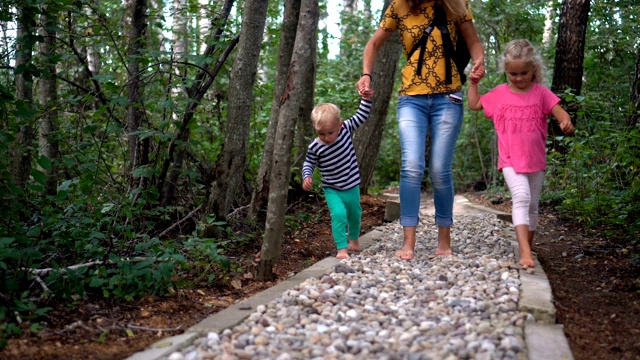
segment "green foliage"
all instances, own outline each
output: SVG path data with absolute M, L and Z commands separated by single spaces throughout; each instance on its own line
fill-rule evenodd
M 640 223 L 636 220 L 640 215 L 640 161 L 638 155 L 640 151 L 640 133 L 637 128 L 629 129 L 621 128 L 604 121 L 599 121 L 597 130 L 592 135 L 579 130 L 574 138 L 567 138 L 570 151 L 565 158 L 559 154 L 550 154 L 550 161 L 553 170 L 547 177 L 552 196 L 559 201 L 559 208 L 563 213 L 588 227 L 604 230 L 607 237 L 623 244 L 637 241 L 640 230 Z

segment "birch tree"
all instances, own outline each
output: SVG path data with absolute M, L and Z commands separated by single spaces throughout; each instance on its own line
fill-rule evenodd
M 41 108 L 41 117 L 39 123 L 39 148 L 40 154 L 46 158 L 49 166 L 39 168 L 47 177 L 47 181 L 45 190 L 47 194 L 55 195 L 57 188 L 57 165 L 59 156 L 57 142 L 53 135 L 57 129 L 58 113 L 57 78 L 56 65 L 53 58 L 55 54 L 56 44 L 56 16 L 45 7 L 43 13 L 40 18 L 43 25 L 40 29 L 40 33 L 42 40 L 39 44 L 39 54 L 40 60 L 43 65 L 43 72 L 39 84 L 39 101 Z
M 20 121 L 19 131 L 16 137 L 17 146 L 14 147 L 13 154 L 13 160 L 12 175 L 14 184 L 20 188 L 24 188 L 30 175 L 31 163 L 33 158 L 32 147 L 32 143 L 34 139 L 33 108 L 33 95 L 32 54 L 34 43 L 35 20 L 34 16 L 36 9 L 31 8 L 29 4 L 23 1 L 18 7 L 15 55 L 15 71 L 16 105 L 19 114 Z
M 629 127 L 633 127 L 637 125 L 640 118 L 640 47 L 637 51 L 637 57 L 634 74 L 634 78 L 631 90 L 630 105 L 630 114 L 627 120 L 627 124 Z

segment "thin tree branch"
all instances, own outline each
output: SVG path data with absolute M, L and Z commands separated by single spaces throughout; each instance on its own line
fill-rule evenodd
M 201 209 L 202 205 L 199 206 L 193 210 L 183 218 L 179 221 L 175 223 L 171 226 L 162 232 L 158 237 L 161 237 L 165 235 L 171 230 L 191 217 L 198 211 Z

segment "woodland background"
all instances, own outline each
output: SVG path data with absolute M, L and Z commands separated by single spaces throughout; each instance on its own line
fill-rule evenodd
M 6 338 L 24 331 L 38 331 L 49 300 L 73 302 L 82 297 L 100 297 L 129 302 L 145 294 L 164 294 L 187 284 L 176 282 L 176 274 L 204 275 L 211 282 L 233 282 L 233 274 L 241 271 L 228 255 L 253 240 L 231 230 L 230 222 L 241 222 L 263 234 L 257 279 L 271 280 L 273 266 L 279 261 L 283 229 L 307 222 L 314 214 L 298 218 L 287 213 L 289 195 L 300 193 L 300 168 L 313 131 L 308 120 L 314 103 L 336 102 L 346 118 L 356 110 L 359 100 L 354 86 L 361 74 L 361 51 L 380 20 L 380 11 L 389 1 L 264 0 L 184 1 L 3 0 L 0 9 L 0 332 L 0 349 Z M 548 168 L 542 201 L 555 205 L 563 216 L 587 229 L 597 228 L 624 250 L 626 244 L 637 244 L 640 233 L 640 124 L 640 5 L 634 0 L 513 0 L 509 1 L 473 0 L 469 3 L 486 53 L 487 76 L 480 85 L 481 93 L 506 80 L 496 63 L 507 41 L 525 37 L 537 44 L 549 65 L 547 85 L 561 97 L 578 130 L 572 137 L 562 137 L 554 120 L 550 121 Z M 354 136 L 366 193 L 375 193 L 397 184 L 400 164 L 398 136 L 394 121 L 398 72 L 404 61 L 396 35 L 381 50 L 373 72 L 374 106 L 369 123 Z M 479 112 L 467 112 L 455 155 L 454 170 L 456 189 L 476 188 L 505 193 L 504 182 L 495 169 L 497 151 L 492 124 Z M 629 261 L 639 266 L 640 254 L 628 252 Z M 328 7 L 339 7 L 340 17 L 329 16 Z

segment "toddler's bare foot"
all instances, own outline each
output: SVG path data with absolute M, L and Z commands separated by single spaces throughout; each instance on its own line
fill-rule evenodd
M 350 257 L 348 253 L 348 251 L 345 247 L 345 249 L 339 249 L 336 256 L 337 259 L 346 259 Z
M 349 240 L 348 242 L 348 246 L 347 250 L 350 252 L 360 252 L 361 250 L 358 239 L 354 239 L 356 240 Z

